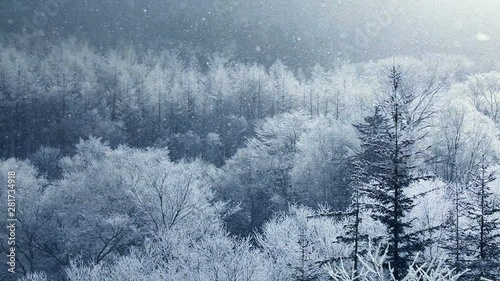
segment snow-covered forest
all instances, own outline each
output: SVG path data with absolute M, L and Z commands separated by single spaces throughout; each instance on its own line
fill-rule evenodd
M 0 195 L 2 203 L 2 264 L 9 266 L 10 254 L 15 251 L 15 274 L 2 267 L 1 280 L 139 281 L 144 280 L 252 281 L 479 280 L 499 280 L 500 270 L 500 62 L 497 57 L 474 56 L 464 52 L 398 52 L 378 58 L 338 59 L 329 61 L 320 56 L 293 57 L 309 51 L 295 49 L 282 56 L 273 52 L 253 59 L 217 45 L 174 44 L 137 47 L 138 36 L 113 45 L 103 31 L 101 43 L 86 33 L 75 37 L 61 32 L 28 42 L 11 35 L 17 31 L 0 29 Z M 219 13 L 205 35 L 209 37 L 224 29 L 224 22 L 241 20 L 242 15 L 216 0 Z M 8 207 L 15 207 L 15 233 L 9 227 Z M 168 21 L 168 27 L 185 26 L 186 22 Z M 136 31 L 150 30 L 150 26 L 139 24 Z M 477 41 L 491 41 L 482 32 Z M 11 189 L 15 187 L 15 200 L 11 200 Z M 236 36 L 231 31 L 224 40 Z

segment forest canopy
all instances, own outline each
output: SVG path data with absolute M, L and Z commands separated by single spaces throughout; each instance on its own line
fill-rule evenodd
M 0 220 L 2 225 L 0 262 L 10 268 L 0 272 L 0 279 L 28 281 L 66 280 L 77 281 L 197 280 L 204 281 L 370 281 L 374 280 L 413 281 L 497 280 L 500 275 L 500 82 L 497 4 L 491 0 L 475 5 L 465 1 L 285 1 L 168 0 L 94 1 L 51 0 L 46 2 L 13 0 L 0 4 L 0 199 L 6 204 Z

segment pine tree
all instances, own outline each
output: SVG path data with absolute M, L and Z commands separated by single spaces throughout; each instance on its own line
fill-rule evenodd
M 473 268 L 472 274 L 479 279 L 482 277 L 492 279 L 499 274 L 498 270 L 500 267 L 500 208 L 493 198 L 494 194 L 491 190 L 490 184 L 495 180 L 495 175 L 489 168 L 487 150 L 482 150 L 477 171 L 473 176 L 473 183 L 471 187 L 468 191 L 470 195 L 467 201 L 467 217 L 472 223 L 465 241 L 473 258 L 470 267 Z
M 365 210 L 363 208 L 363 190 L 370 182 L 370 177 L 380 174 L 380 169 L 369 163 L 384 161 L 376 152 L 373 146 L 384 147 L 385 143 L 382 139 L 375 138 L 371 139 L 370 136 L 383 136 L 388 129 L 385 125 L 387 120 L 383 116 L 379 107 L 375 107 L 375 112 L 373 116 L 365 117 L 365 124 L 354 125 L 360 133 L 362 139 L 361 152 L 353 158 L 351 169 L 355 171 L 351 176 L 350 184 L 352 192 L 351 197 L 351 204 L 348 209 L 344 211 L 322 214 L 319 216 L 324 217 L 344 218 L 347 222 L 344 226 L 345 234 L 336 238 L 339 242 L 352 245 L 352 251 L 348 258 L 352 261 L 353 271 L 357 273 L 359 265 L 359 256 L 365 254 L 365 250 L 362 243 L 367 241 L 369 237 L 361 233 L 360 229 L 363 222 L 362 218 L 362 214 Z M 335 259 L 330 259 L 324 263 L 335 261 Z
M 293 281 L 310 281 L 317 280 L 318 276 L 318 268 L 315 260 L 310 257 L 314 244 L 308 237 L 307 232 L 307 223 L 300 226 L 300 231 L 298 243 L 299 247 L 298 251 L 300 259 L 299 264 L 294 267 L 295 271 L 293 275 Z
M 344 243 L 348 243 L 353 245 L 353 249 L 351 254 L 351 258 L 353 262 L 353 271 L 356 272 L 358 271 L 359 263 L 359 256 L 365 254 L 366 250 L 361 248 L 363 242 L 366 242 L 368 239 L 368 235 L 360 233 L 360 227 L 362 223 L 362 219 L 361 215 L 362 211 L 361 193 L 359 189 L 355 188 L 352 195 L 352 203 L 350 208 L 343 214 L 349 218 L 349 222 L 344 227 L 346 232 L 344 236 L 337 238 Z
M 341 236 L 337 237 L 338 242 L 352 245 L 353 249 L 349 257 L 341 257 L 352 260 L 353 269 L 353 273 L 358 272 L 359 262 L 359 256 L 365 254 L 366 250 L 362 248 L 362 243 L 368 241 L 368 235 L 360 233 L 360 227 L 362 223 L 362 194 L 358 188 L 354 188 L 351 198 L 352 198 L 351 206 L 345 211 L 326 213 L 321 213 L 321 214 L 309 217 L 309 218 L 328 217 L 332 217 L 336 219 L 343 218 L 348 222 L 344 225 L 345 233 Z M 331 258 L 319 262 L 321 265 L 333 262 L 338 262 L 339 258 Z
M 384 133 L 388 131 L 387 121 L 382 114 L 380 107 L 375 107 L 374 115 L 365 117 L 365 124 L 354 125 L 358 131 L 362 140 L 361 151 L 355 158 L 353 166 L 356 172 L 353 174 L 351 183 L 352 187 L 352 201 L 351 206 L 345 215 L 349 217 L 350 223 L 345 225 L 346 235 L 339 239 L 345 243 L 353 243 L 352 259 L 354 272 L 358 270 L 359 255 L 363 255 L 364 251 L 361 247 L 361 243 L 369 238 L 365 235 L 361 235 L 360 228 L 362 221 L 361 212 L 363 212 L 362 197 L 364 193 L 363 191 L 371 181 L 371 177 L 375 177 L 383 171 L 376 166 L 370 164 L 374 162 L 380 163 L 385 160 L 377 153 L 375 148 L 383 148 L 389 139 L 380 138 L 386 136 Z M 373 138 L 370 137 L 377 136 Z
M 450 257 L 449 264 L 458 271 L 462 271 L 465 270 L 464 265 L 466 252 L 464 247 L 465 241 L 465 228 L 463 225 L 463 220 L 465 216 L 465 212 L 466 208 L 465 203 L 465 195 L 466 185 L 464 180 L 457 180 L 454 182 L 450 183 L 450 193 L 453 204 L 453 208 L 448 219 L 445 230 L 449 238 L 442 246 L 445 249 L 450 253 Z
M 365 204 L 371 211 L 371 217 L 386 226 L 389 261 L 394 271 L 394 275 L 398 281 L 405 275 L 408 264 L 413 258 L 415 252 L 422 249 L 424 243 L 419 237 L 419 233 L 411 233 L 412 222 L 404 218 L 414 208 L 414 198 L 406 195 L 405 190 L 414 182 L 424 179 L 424 177 L 415 176 L 415 166 L 411 163 L 416 154 L 414 146 L 418 138 L 414 137 L 413 131 L 414 127 L 410 125 L 412 121 L 409 112 L 411 104 L 415 99 L 414 93 L 406 90 L 403 84 L 403 76 L 400 67 L 393 66 L 390 71 L 390 87 L 389 96 L 381 106 L 375 110 L 374 116 L 365 119 L 366 124 L 356 126 L 359 132 L 362 145 L 361 161 L 363 165 L 367 184 L 361 189 L 371 201 Z

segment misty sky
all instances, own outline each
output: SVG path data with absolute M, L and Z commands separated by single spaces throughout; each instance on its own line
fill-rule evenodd
M 485 57 L 499 54 L 500 20 L 500 0 L 403 0 L 399 1 L 373 0 L 300 0 L 262 0 L 258 1 L 236 0 L 106 0 L 57 0 L 65 3 L 52 10 L 41 28 L 44 33 L 43 39 L 48 38 L 58 40 L 62 37 L 73 36 L 103 47 L 123 43 L 141 48 L 165 49 L 176 48 L 189 55 L 216 52 L 232 55 L 234 59 L 270 63 L 279 58 L 294 66 L 311 65 L 318 63 L 331 63 L 347 58 L 352 61 L 375 59 L 397 55 L 418 55 L 426 53 L 464 54 L 475 59 L 486 61 Z M 34 15 L 44 14 L 43 1 L 13 0 L 0 3 L 0 27 L 4 35 L 20 34 L 26 25 L 24 18 L 34 23 Z M 345 51 L 346 46 L 356 47 L 355 51 Z

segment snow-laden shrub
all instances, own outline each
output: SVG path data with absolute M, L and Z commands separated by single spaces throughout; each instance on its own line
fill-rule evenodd
M 370 248 L 366 255 L 359 257 L 359 267 L 357 271 L 350 267 L 342 260 L 335 264 L 331 264 L 326 267 L 328 273 L 333 281 L 396 281 L 390 263 L 387 262 L 387 249 L 383 250 L 380 245 L 374 249 L 370 246 Z M 454 281 L 459 279 L 464 273 L 457 273 L 452 269 L 445 266 L 445 259 L 437 257 L 428 262 L 422 263 L 417 263 L 418 259 L 418 254 L 412 263 L 409 267 L 406 274 L 400 281 L 418 281 L 422 280 L 433 281 Z
M 73 262 L 71 266 L 66 270 L 67 275 L 70 280 L 85 281 L 109 280 L 132 281 L 163 281 L 186 280 L 209 281 L 213 280 L 242 281 L 268 281 L 269 264 L 262 253 L 250 244 L 250 240 L 240 240 L 228 236 L 227 232 L 223 229 L 221 221 L 199 220 L 193 220 L 191 225 L 176 226 L 159 233 L 152 238 L 146 240 L 143 247 L 134 250 L 128 255 L 116 258 L 111 262 L 94 265 L 84 265 Z
M 321 263 L 332 258 L 347 256 L 351 248 L 337 242 L 337 237 L 343 235 L 344 231 L 341 222 L 336 222 L 333 218 L 315 217 L 318 213 L 308 208 L 292 206 L 289 211 L 276 217 L 265 224 L 262 231 L 262 234 L 257 236 L 257 240 L 265 255 L 269 258 L 272 265 L 271 272 L 272 280 L 326 280 L 327 276 L 321 267 Z
M 69 280 L 74 281 L 110 281 L 112 280 L 108 270 L 104 265 L 98 264 L 93 265 L 89 266 L 86 266 L 82 263 L 78 261 L 72 261 L 69 268 L 66 269 L 66 273 Z
M 46 274 L 42 272 L 36 272 L 32 273 L 29 273 L 25 276 L 20 279 L 17 280 L 19 281 L 46 281 L 48 280 Z

